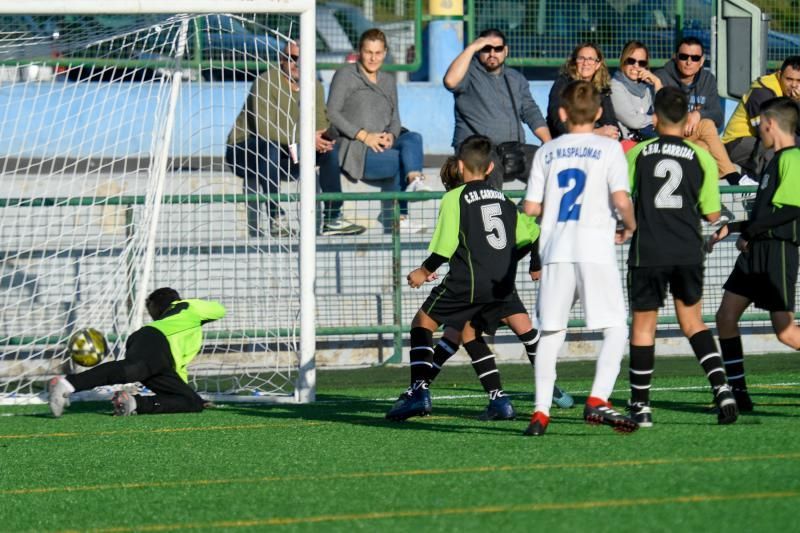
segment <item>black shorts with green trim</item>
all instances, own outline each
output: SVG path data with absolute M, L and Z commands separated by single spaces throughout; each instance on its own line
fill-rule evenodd
M 495 333 L 502 319 L 513 314 L 527 311 L 515 291 L 505 299 L 491 302 L 467 303 L 464 298 L 451 297 L 446 289 L 440 285 L 433 288 L 430 294 L 420 309 L 439 324 L 451 327 L 461 331 L 467 322 L 471 322 L 476 329 L 491 335 Z
M 631 311 L 649 311 L 656 310 L 664 306 L 668 286 L 673 297 L 680 300 L 688 306 L 694 305 L 702 298 L 704 265 L 699 263 L 692 265 L 656 266 L 629 267 L 627 280 Z
M 798 274 L 798 247 L 789 242 L 777 240 L 750 241 L 748 251 L 739 255 L 733 270 L 723 287 L 726 290 L 751 300 L 756 307 L 770 312 L 777 311 L 793 311 L 795 307 L 795 286 Z
M 472 320 L 473 326 L 477 329 L 488 334 L 493 335 L 504 319 L 516 314 L 523 314 L 527 315 L 528 311 L 522 302 L 516 290 L 514 290 L 505 300 L 486 305 Z

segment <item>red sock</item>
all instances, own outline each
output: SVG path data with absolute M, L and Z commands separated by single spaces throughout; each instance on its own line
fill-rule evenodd
M 605 406 L 610 407 L 611 403 L 596 397 L 588 397 L 586 403 L 589 407 L 596 408 L 600 406 Z
M 535 411 L 532 416 L 530 424 L 532 424 L 538 421 L 544 428 L 548 425 L 550 417 L 546 415 L 540 411 Z

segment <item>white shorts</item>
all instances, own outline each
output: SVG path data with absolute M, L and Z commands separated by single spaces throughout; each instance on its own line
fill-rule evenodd
M 583 309 L 587 329 L 602 329 L 610 327 L 627 326 L 627 314 L 620 275 L 617 264 L 570 263 L 551 263 L 543 265 L 537 302 L 539 314 L 540 329 L 544 331 L 559 331 L 567 327 L 571 309 L 576 300 L 580 299 Z

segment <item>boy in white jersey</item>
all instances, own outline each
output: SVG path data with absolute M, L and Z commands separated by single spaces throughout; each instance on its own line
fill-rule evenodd
M 594 383 L 584 410 L 584 419 L 591 424 L 606 424 L 621 432 L 633 432 L 639 427 L 632 419 L 613 410 L 608 400 L 615 384 L 627 338 L 626 310 L 614 244 L 624 244 L 636 228 L 633 207 L 629 195 L 627 160 L 619 143 L 593 133 L 594 124 L 602 112 L 598 91 L 589 82 L 577 81 L 567 86 L 562 93 L 559 115 L 568 126 L 569 133 L 543 145 L 535 155 L 523 208 L 528 215 L 541 217 L 540 249 L 543 264 L 538 301 L 548 303 L 539 310 L 541 336 L 537 357 L 535 410 L 525 436 L 542 436 L 547 428 L 558 353 L 565 340 L 569 314 L 577 295 L 583 304 L 587 328 L 603 330 L 603 342 L 597 362 Z M 623 228 L 617 231 L 616 209 L 622 220 Z

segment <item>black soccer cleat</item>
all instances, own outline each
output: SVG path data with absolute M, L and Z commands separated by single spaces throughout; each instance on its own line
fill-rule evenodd
M 407 397 L 405 392 L 395 403 L 391 410 L 386 415 L 387 420 L 402 421 L 415 416 L 423 417 L 430 415 L 432 408 L 432 404 L 429 389 L 421 387 L 415 390 Z
M 536 411 L 531 418 L 530 424 L 523 433 L 524 436 L 542 436 L 545 434 L 549 421 L 549 416 L 546 415 L 539 411 Z
M 631 417 L 637 424 L 640 428 L 649 428 L 653 426 L 651 409 L 648 403 L 644 402 L 633 402 L 629 401 L 627 409 L 629 412 Z
M 749 412 L 753 412 L 753 403 L 747 389 L 734 388 L 732 390 L 737 406 L 739 413 Z
M 490 401 L 485 411 L 476 418 L 481 421 L 491 421 L 514 420 L 516 417 L 516 412 L 508 396 L 501 396 Z
M 730 386 L 726 384 L 716 388 L 714 400 L 717 407 L 717 412 L 718 424 L 723 425 L 735 423 L 738 417 L 738 409 L 736 399 Z
M 591 425 L 607 425 L 613 428 L 615 432 L 624 433 L 630 433 L 636 431 L 639 426 L 633 419 L 614 410 L 609 402 L 602 401 L 599 398 L 589 397 L 584 409 L 584 420 Z

